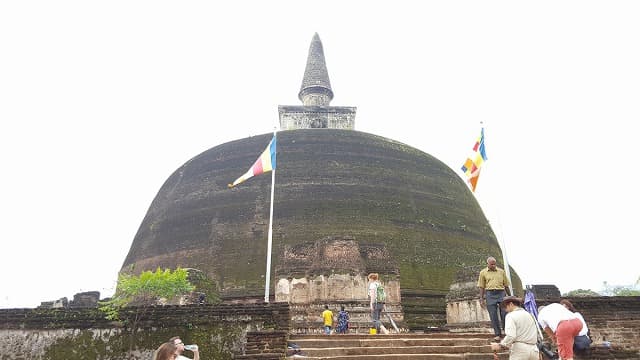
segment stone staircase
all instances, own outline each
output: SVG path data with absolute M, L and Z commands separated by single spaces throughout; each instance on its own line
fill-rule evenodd
M 433 332 L 421 334 L 407 333 L 380 335 L 351 334 L 341 335 L 291 335 L 289 341 L 296 344 L 300 347 L 301 352 L 294 356 L 290 351 L 288 358 L 345 360 L 356 359 L 416 360 L 421 359 L 442 359 L 493 360 L 494 356 L 490 348 L 491 334 L 467 333 Z M 502 352 L 498 354 L 499 359 L 504 360 L 508 359 L 508 352 Z

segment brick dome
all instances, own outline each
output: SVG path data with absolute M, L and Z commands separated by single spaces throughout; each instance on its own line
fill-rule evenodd
M 272 272 L 280 264 L 285 248 L 333 236 L 354 238 L 360 244 L 385 245 L 397 266 L 402 289 L 427 290 L 446 293 L 460 267 L 483 264 L 488 256 L 502 257 L 500 248 L 484 214 L 462 179 L 441 161 L 415 148 L 383 137 L 357 131 L 332 129 L 303 129 L 278 132 L 277 167 L 275 183 Z M 232 189 L 226 185 L 245 172 L 269 142 L 272 134 L 264 134 L 219 145 L 204 152 L 188 161 L 171 175 L 158 192 L 141 224 L 122 267 L 122 272 L 181 267 L 200 269 L 217 282 L 223 294 L 229 296 L 256 296 L 264 293 L 271 174 L 257 176 Z M 520 284 L 517 275 L 512 272 L 515 288 Z

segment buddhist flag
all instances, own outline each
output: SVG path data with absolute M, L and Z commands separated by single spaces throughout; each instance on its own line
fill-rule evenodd
M 471 186 L 472 192 L 474 192 L 476 187 L 482 165 L 487 159 L 484 140 L 484 130 L 482 127 L 481 133 L 476 142 L 473 148 L 473 152 L 466 160 L 461 168 L 467 177 L 468 181 Z
M 275 134 L 268 146 L 251 167 L 245 174 L 236 179 L 233 183 L 228 185 L 229 189 L 241 183 L 250 178 L 276 169 L 276 138 Z

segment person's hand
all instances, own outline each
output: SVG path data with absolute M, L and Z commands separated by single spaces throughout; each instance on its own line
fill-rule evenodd
M 196 344 L 195 347 L 193 350 L 191 350 L 193 354 L 193 360 L 200 360 L 199 352 L 199 348 Z
M 490 344 L 492 352 L 493 351 L 499 351 L 501 350 L 501 346 L 500 344 L 495 342 L 491 342 Z
M 487 304 L 486 305 L 486 300 L 485 298 L 481 298 L 480 300 L 480 304 L 482 308 L 486 308 Z

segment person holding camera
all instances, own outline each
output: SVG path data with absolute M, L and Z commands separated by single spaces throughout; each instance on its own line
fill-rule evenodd
M 574 342 L 574 337 L 579 334 L 583 327 L 581 320 L 572 312 L 559 303 L 552 303 L 548 305 L 539 307 L 538 312 L 538 321 L 541 327 L 547 334 L 552 341 L 557 345 L 560 358 L 564 360 L 573 360 L 574 356 L 574 352 L 573 348 Z
M 493 351 L 499 351 L 502 349 L 510 349 L 510 360 L 539 360 L 539 352 L 537 346 L 538 332 L 536 320 L 532 315 L 522 308 L 522 300 L 514 296 L 510 296 L 503 299 L 500 306 L 506 311 L 505 330 L 505 336 L 500 343 L 493 342 L 490 344 Z

